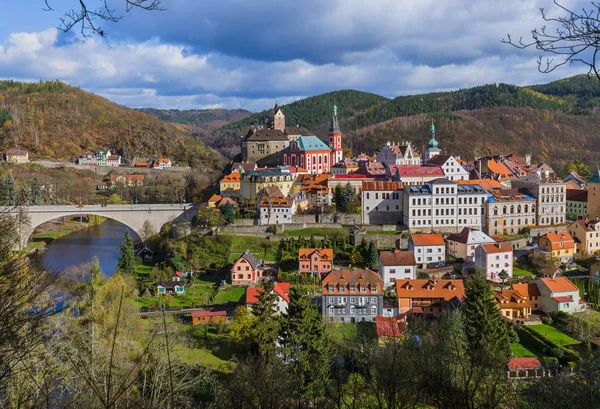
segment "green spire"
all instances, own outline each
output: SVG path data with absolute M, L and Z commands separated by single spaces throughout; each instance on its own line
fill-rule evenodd
M 335 103 L 335 102 L 334 100 L 333 109 L 333 116 L 336 117 L 337 115 L 337 107 Z
M 428 147 L 430 150 L 433 149 L 437 149 L 438 147 L 438 143 L 435 138 L 435 127 L 433 121 L 432 121 L 430 129 L 430 138 L 428 142 Z

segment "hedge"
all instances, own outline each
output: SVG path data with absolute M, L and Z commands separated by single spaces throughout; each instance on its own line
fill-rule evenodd
M 581 355 L 576 351 L 570 349 L 560 345 L 542 336 L 538 333 L 524 325 L 522 325 L 517 329 L 519 336 L 522 341 L 528 342 L 535 346 L 538 350 L 542 351 L 545 355 L 554 356 L 560 360 L 561 364 L 568 364 L 568 362 L 581 362 Z M 563 356 L 557 356 L 556 351 L 562 351 Z

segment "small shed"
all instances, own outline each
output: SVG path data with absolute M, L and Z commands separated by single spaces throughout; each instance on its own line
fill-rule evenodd
M 221 322 L 225 322 L 227 313 L 225 310 L 202 310 L 200 311 L 194 311 L 191 313 L 192 321 L 192 326 L 203 325 L 215 325 Z

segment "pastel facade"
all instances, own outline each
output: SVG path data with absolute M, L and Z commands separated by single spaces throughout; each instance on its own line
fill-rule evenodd
M 399 316 L 412 315 L 437 317 L 445 310 L 451 307 L 452 302 L 459 302 L 464 298 L 465 294 L 464 284 L 462 280 L 424 280 L 418 279 L 414 280 L 396 280 L 396 297 L 398 298 Z
M 410 141 L 406 141 L 401 144 L 396 144 L 388 141 L 376 154 L 376 161 L 388 165 L 421 165 L 421 156 L 412 145 Z
M 518 234 L 522 229 L 536 224 L 536 202 L 533 197 L 522 194 L 515 190 L 499 190 L 490 195 L 486 204 L 486 216 L 485 229 L 488 234 L 493 235 L 505 235 Z
M 528 299 L 515 290 L 502 290 L 498 291 L 494 291 L 494 296 L 497 302 L 502 315 L 508 319 L 512 320 L 527 319 L 532 311 L 532 306 Z
M 449 235 L 446 239 L 447 249 L 448 254 L 458 259 L 462 259 L 466 261 L 473 261 L 476 247 L 481 244 L 492 243 L 496 241 L 481 231 L 465 227 L 461 232 L 461 233 Z
M 392 251 L 381 251 L 379 257 L 379 273 L 383 280 L 384 286 L 385 288 L 395 285 L 396 280 L 402 279 L 407 280 L 416 279 L 416 268 L 417 264 L 413 251 L 403 251 L 396 249 Z
M 475 250 L 475 255 L 474 260 L 476 269 L 479 269 L 485 271 L 487 281 L 493 281 L 491 282 L 499 283 L 503 281 L 500 275 L 503 271 L 507 273 L 505 280 L 512 278 L 513 274 L 513 251 L 510 245 L 505 242 L 492 243 L 480 244 Z
M 316 275 L 321 275 L 330 272 L 333 268 L 333 249 L 325 248 L 302 248 L 298 250 L 299 273 L 302 273 Z
M 562 311 L 568 313 L 581 312 L 585 311 L 586 306 L 584 302 L 580 300 L 579 290 L 567 277 L 557 277 L 555 278 L 537 278 L 536 283 L 541 294 L 541 311 L 548 313 Z
M 555 232 L 550 232 L 540 237 L 538 244 L 539 248 L 547 253 L 552 258 L 557 259 L 562 263 L 567 263 L 573 261 L 575 250 L 575 242 L 572 236 L 566 231 L 557 231 Z
M 445 262 L 445 243 L 441 234 L 435 234 L 410 234 L 408 242 L 408 249 L 414 253 L 416 264 L 422 268 L 426 268 L 428 264 L 437 264 Z
M 399 182 L 377 181 L 371 182 L 363 182 L 361 197 L 361 216 L 363 224 L 393 224 L 402 223 L 403 218 L 402 214 L 403 192 L 403 185 Z
M 7 162 L 12 163 L 28 163 L 29 161 L 29 155 L 27 151 L 16 149 L 12 150 L 10 150 L 6 152 L 5 157 Z
M 516 179 L 511 181 L 511 187 L 516 188 L 532 197 L 536 199 L 536 224 L 540 226 L 546 226 L 565 223 L 566 217 L 566 184 L 549 173 L 545 174 L 533 174 Z
M 598 251 L 600 251 L 600 220 L 595 219 L 593 220 L 585 220 L 581 219 L 574 222 L 567 227 L 567 231 L 572 237 L 576 243 L 576 253 L 581 256 L 589 254 L 593 254 Z
M 254 256 L 247 250 L 235 261 L 231 270 L 231 281 L 233 285 L 248 285 L 255 284 L 264 277 L 264 268 Z

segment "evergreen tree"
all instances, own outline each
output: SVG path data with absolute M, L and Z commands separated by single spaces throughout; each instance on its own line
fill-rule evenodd
M 181 272 L 186 270 L 186 262 L 184 258 L 179 252 L 175 251 L 174 251 L 169 260 L 170 265 L 177 271 L 181 271 Z
M 0 178 L 0 205 L 5 206 L 7 205 L 7 196 L 5 180 L 4 178 Z
M 235 210 L 232 204 L 228 203 L 227 203 L 220 208 L 223 218 L 223 219 L 226 224 L 230 224 L 234 222 L 236 217 L 235 212 Z
M 375 244 L 372 240 L 371 242 L 370 240 L 368 248 L 367 255 L 365 258 L 365 264 L 370 268 L 374 268 L 377 266 L 378 262 L 379 255 Z
M 301 398 L 313 400 L 323 396 L 324 388 L 329 378 L 331 354 L 330 342 L 325 330 L 325 326 L 319 310 L 310 302 L 310 298 L 303 295 L 301 291 L 296 288 L 292 288 L 289 295 L 290 299 L 287 313 L 281 317 L 281 343 L 283 347 L 283 352 L 294 380 L 297 386 L 297 391 Z
M 343 192 L 344 208 L 344 212 L 350 212 L 351 210 L 351 205 L 355 197 L 355 194 L 354 189 L 349 182 L 345 185 Z
M 6 204 L 8 206 L 14 206 L 16 203 L 16 188 L 15 181 L 11 171 L 8 175 L 5 179 L 4 184 L 5 192 L 4 192 Z
M 33 181 L 31 186 L 30 197 L 30 203 L 33 205 L 40 205 L 42 201 L 42 194 L 41 185 L 36 176 Z
M 270 356 L 275 348 L 275 342 L 278 337 L 280 326 L 276 313 L 275 304 L 277 295 L 273 293 L 274 283 L 265 283 L 259 296 L 258 301 L 252 308 L 252 313 L 255 318 L 254 325 L 252 329 L 252 341 L 251 348 L 252 352 L 257 353 L 263 356 Z
M 470 348 L 471 354 L 482 362 L 495 363 L 499 365 L 505 365 L 510 355 L 510 346 L 507 333 L 507 328 L 493 295 L 493 291 L 491 286 L 482 275 L 475 275 L 467 281 L 465 285 L 466 289 L 464 303 L 462 308 L 465 322 L 465 334 Z
M 137 262 L 136 261 L 133 244 L 128 231 L 126 231 L 124 237 L 124 241 L 120 248 L 121 253 L 118 260 L 118 271 L 128 275 L 135 275 Z
M 334 189 L 333 196 L 333 201 L 335 205 L 338 212 L 342 212 L 342 209 L 344 205 L 343 189 L 340 185 L 336 185 Z

